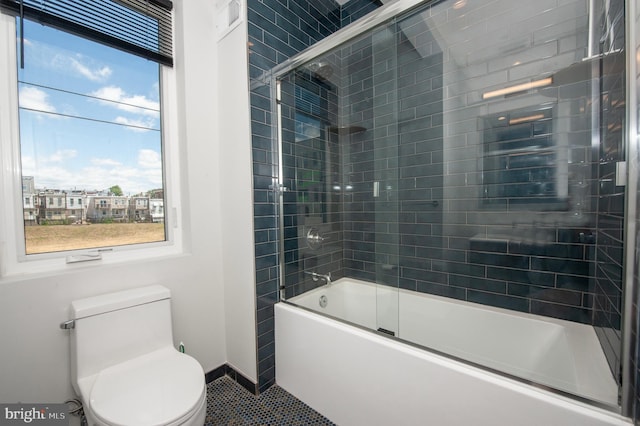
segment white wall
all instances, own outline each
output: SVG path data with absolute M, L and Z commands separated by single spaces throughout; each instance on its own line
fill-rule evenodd
M 180 144 L 183 157 L 181 195 L 188 253 L 183 256 L 108 266 L 84 265 L 70 272 L 17 278 L 0 278 L 0 402 L 61 402 L 73 396 L 69 375 L 68 333 L 59 329 L 59 323 L 68 319 L 68 309 L 72 300 L 97 294 L 156 283 L 171 288 L 175 342 L 184 341 L 187 352 L 195 357 L 207 372 L 222 365 L 228 360 L 250 378 L 255 379 L 255 326 L 254 315 L 251 199 L 250 161 L 250 141 L 247 135 L 236 134 L 238 147 L 222 147 L 220 141 L 227 143 L 218 133 L 217 52 L 213 3 L 205 0 L 175 0 L 174 4 L 176 21 L 175 69 L 178 76 L 180 123 Z M 221 189 L 233 183 L 222 178 L 227 174 L 239 180 L 235 188 Z M 240 68 L 240 60 L 246 46 L 238 52 L 236 71 L 246 69 L 246 61 Z M 225 309 L 229 314 L 229 333 L 225 329 Z M 240 114 L 248 114 L 248 108 L 239 104 L 233 108 L 245 108 Z M 230 350 L 227 358 L 226 335 L 230 338 Z M 234 82 L 247 79 L 238 73 Z M 236 124 L 249 126 L 247 119 Z M 225 299 L 225 284 L 230 288 Z M 240 234 L 233 233 L 231 229 L 240 229 Z M 220 155 L 231 156 L 221 161 Z
M 219 179 L 221 195 L 225 201 L 221 213 L 224 247 L 223 258 L 226 316 L 226 340 L 228 363 L 247 378 L 257 382 L 256 346 L 255 269 L 253 224 L 252 164 L 247 56 L 247 26 L 245 18 L 242 23 L 225 36 L 218 44 L 218 133 L 220 144 L 220 158 Z

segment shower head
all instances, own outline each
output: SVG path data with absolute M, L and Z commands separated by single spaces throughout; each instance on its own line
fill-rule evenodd
M 306 67 L 310 72 L 314 74 L 316 78 L 324 81 L 329 79 L 333 73 L 333 67 L 329 63 L 322 61 L 312 62 Z

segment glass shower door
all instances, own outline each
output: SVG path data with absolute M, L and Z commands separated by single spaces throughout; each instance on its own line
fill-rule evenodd
M 343 150 L 342 164 L 345 193 L 344 205 L 345 247 L 345 276 L 369 283 L 368 290 L 374 314 L 374 321 L 369 328 L 394 336 L 398 334 L 398 306 L 399 252 L 398 215 L 399 202 L 397 189 L 398 165 L 398 130 L 396 77 L 397 65 L 395 23 L 383 26 L 341 47 L 342 69 L 339 123 L 340 145 Z
M 346 44 L 290 71 L 278 79 L 280 124 L 281 186 L 287 190 L 279 194 L 282 200 L 283 275 L 283 297 L 326 314 L 395 336 L 398 330 L 398 298 L 399 258 L 397 162 L 398 136 L 396 73 L 396 34 L 392 23 Z M 357 282 L 355 286 L 345 286 L 342 278 Z
M 398 123 L 398 34 L 395 22 L 386 25 L 372 32 L 372 71 L 373 93 L 372 100 L 373 130 L 372 134 L 374 167 L 372 188 L 373 202 L 375 213 L 375 250 L 376 296 L 377 330 L 396 337 L 399 331 L 399 280 L 400 264 L 399 251 L 400 247 L 399 220 L 400 201 L 398 187 L 399 164 L 398 159 L 399 142 Z

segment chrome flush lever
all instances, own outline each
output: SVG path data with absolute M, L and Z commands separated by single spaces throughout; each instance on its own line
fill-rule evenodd
M 60 328 L 64 330 L 69 330 L 75 328 L 75 320 L 72 319 L 72 320 L 65 321 L 60 324 Z

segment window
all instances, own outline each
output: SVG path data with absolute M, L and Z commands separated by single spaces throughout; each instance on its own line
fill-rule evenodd
M 32 177 L 36 193 L 49 188 L 58 193 L 50 199 L 52 206 L 64 206 L 63 194 L 72 190 L 87 193 L 94 191 L 108 195 L 113 203 L 113 212 L 103 211 L 102 219 L 90 214 L 81 228 L 69 226 L 76 218 L 66 217 L 58 210 L 54 215 L 59 221 L 47 225 L 63 226 L 63 230 L 50 227 L 24 226 L 26 254 L 41 253 L 165 241 L 164 225 L 145 225 L 139 222 L 127 223 L 118 207 L 126 203 L 123 195 L 138 196 L 163 187 L 162 140 L 161 133 L 159 64 L 47 26 L 24 20 L 25 43 L 24 50 L 25 68 L 17 67 L 18 83 L 22 177 Z M 58 238 L 66 243 L 50 244 L 48 233 Z M 108 200 L 100 200 L 100 207 L 109 207 Z
M 161 108 L 167 96 L 174 98 L 173 70 L 156 62 L 41 23 L 0 13 L 1 55 L 10 59 L 2 68 L 0 86 L 0 92 L 15 94 L 2 102 L 18 112 L 14 115 L 0 107 L 0 155 L 12 158 L 20 172 L 19 176 L 3 171 L 2 195 L 17 200 L 24 199 L 25 203 L 7 203 L 2 228 L 14 230 L 9 246 L 16 247 L 15 260 L 2 259 L 6 272 L 31 270 L 27 262 L 40 262 L 48 268 L 64 267 L 69 256 L 86 251 L 97 251 L 105 255 L 106 262 L 180 252 L 180 229 L 174 216 L 170 227 L 163 221 L 156 221 L 149 215 L 128 215 L 129 200 L 162 196 L 162 203 L 171 203 L 170 215 L 178 215 L 171 186 L 178 187 L 178 150 L 176 146 L 167 148 L 168 141 L 175 139 L 175 128 L 163 128 L 177 113 L 171 102 L 167 109 Z M 40 201 L 27 211 L 29 194 Z M 19 36 L 21 22 L 25 37 L 23 47 Z M 143 249 L 133 255 L 131 249 Z M 2 40 L 8 36 L 10 44 Z M 24 69 L 19 65 L 23 57 Z M 167 168 L 174 172 L 167 176 Z

